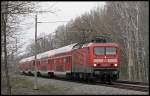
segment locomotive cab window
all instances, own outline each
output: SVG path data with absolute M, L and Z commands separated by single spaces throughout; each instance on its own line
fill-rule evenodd
M 116 48 L 109 47 L 111 48 L 106 47 L 106 55 L 116 55 Z
M 116 55 L 116 51 L 117 49 L 113 47 L 95 47 L 94 50 L 94 54 L 97 55 Z
M 97 47 L 95 48 L 94 49 L 94 54 L 97 55 L 105 55 L 105 48 L 103 47 Z

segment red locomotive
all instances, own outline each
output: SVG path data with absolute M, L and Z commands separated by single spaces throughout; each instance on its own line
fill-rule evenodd
M 119 71 L 120 55 L 119 48 L 118 44 L 114 43 L 107 42 L 107 39 L 104 39 L 100 37 L 94 39 L 89 42 L 76 43 L 60 48 L 48 51 L 37 55 L 37 60 L 36 62 L 38 70 L 37 73 L 39 75 L 46 75 L 50 77 L 58 76 L 62 76 L 66 78 L 69 78 L 74 80 L 78 79 L 91 80 L 98 80 L 111 82 L 118 79 L 119 77 Z M 21 72 L 28 74 L 34 74 L 34 66 L 35 62 L 34 60 L 34 56 L 20 60 L 20 66 Z

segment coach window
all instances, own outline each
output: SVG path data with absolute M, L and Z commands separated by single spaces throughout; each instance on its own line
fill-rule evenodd
M 37 60 L 36 62 L 37 66 L 39 62 Z
M 48 59 L 48 64 L 51 64 L 51 59 Z
M 52 58 L 51 60 L 51 64 L 54 64 L 54 60 Z
M 66 64 L 69 63 L 69 57 L 65 57 L 64 60 L 64 61 Z
M 68 58 L 68 63 L 70 63 L 70 55 Z
M 69 63 L 69 57 L 67 57 L 67 63 Z
M 67 58 L 65 57 L 64 59 L 64 63 L 67 63 Z
M 35 65 L 35 61 L 33 61 L 32 64 Z
M 38 65 L 40 65 L 40 61 L 38 61 Z
M 72 61 L 72 59 L 70 55 L 69 60 L 70 58 L 70 64 Z

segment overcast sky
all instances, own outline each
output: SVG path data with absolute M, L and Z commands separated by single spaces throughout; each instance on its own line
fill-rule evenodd
M 38 36 L 42 34 L 42 35 L 45 34 L 53 33 L 58 26 L 61 25 L 68 23 L 66 22 L 85 13 L 90 11 L 90 10 L 95 8 L 97 7 L 101 7 L 106 3 L 102 2 L 40 2 L 41 9 L 48 9 L 50 8 L 53 12 L 53 10 L 57 12 L 55 14 L 49 13 L 39 14 L 38 17 L 38 22 L 52 22 L 59 21 L 63 21 L 65 22 L 49 23 L 40 23 L 37 25 L 38 29 L 37 27 Z M 23 33 L 24 33 L 21 37 L 21 42 L 24 42 L 24 45 L 22 50 L 25 50 L 26 46 L 30 43 L 30 41 L 34 39 L 35 25 L 35 18 L 34 14 L 33 16 L 29 16 L 25 18 L 25 20 L 21 23 L 23 24 L 27 24 L 23 26 L 22 34 Z

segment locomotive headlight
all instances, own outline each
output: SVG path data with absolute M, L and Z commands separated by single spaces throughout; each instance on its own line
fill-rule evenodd
M 119 65 L 115 64 L 113 65 L 116 67 Z
M 96 65 L 98 64 L 94 64 L 94 67 L 98 66 Z

